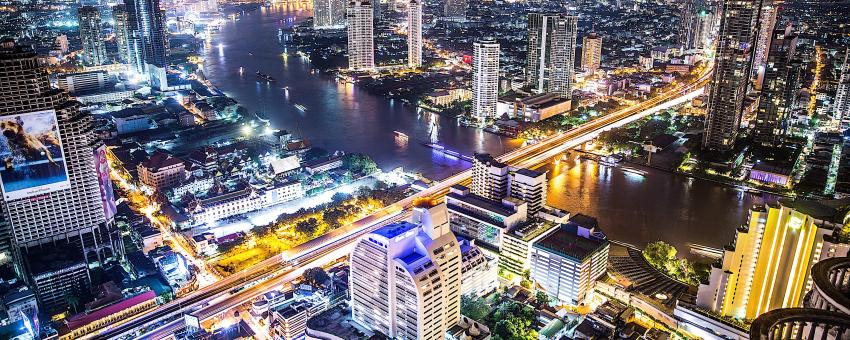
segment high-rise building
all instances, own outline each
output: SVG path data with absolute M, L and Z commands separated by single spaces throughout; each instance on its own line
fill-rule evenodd
M 380 0 L 373 0 L 372 3 L 372 9 L 373 13 L 372 18 L 376 22 L 381 20 L 383 15 L 382 11 L 381 2 Z
M 346 2 L 345 0 L 313 0 L 314 23 L 313 21 L 314 28 L 320 29 L 340 27 L 345 24 L 345 20 L 346 10 L 345 6 Z
M 373 6 L 371 2 L 364 0 L 355 0 L 348 3 L 347 9 L 349 69 L 356 70 L 373 70 L 375 66 L 374 59 L 373 14 Z
M 772 32 L 771 44 L 764 74 L 762 90 L 757 113 L 757 117 L 754 134 L 756 141 L 765 145 L 772 145 L 778 142 L 780 136 L 784 134 L 787 118 L 790 114 L 791 106 L 797 90 L 797 76 L 799 69 L 793 62 L 797 40 L 790 27 L 777 29 Z
M 140 74 L 147 74 L 153 87 L 164 91 L 168 87 L 166 74 L 167 62 L 167 54 L 165 20 L 165 16 L 158 0 L 124 0 L 124 4 L 127 11 L 128 23 L 127 27 L 128 35 L 128 47 L 131 65 L 134 71 Z
M 490 37 L 474 42 L 473 71 L 473 89 L 472 112 L 473 117 L 480 121 L 487 119 L 495 118 L 498 98 L 499 80 L 499 62 L 500 44 Z
M 129 63 L 130 61 L 129 50 L 128 13 L 124 4 L 119 4 L 112 7 L 112 12 L 114 23 L 113 29 L 115 33 L 118 50 L 118 60 L 123 63 Z
M 450 229 L 445 204 L 434 204 L 430 202 L 418 202 L 413 211 L 412 221 L 394 223 L 380 228 L 362 237 L 355 245 L 350 257 L 350 279 L 352 319 L 363 327 L 379 332 L 391 338 L 440 340 L 444 338 L 447 330 L 458 323 L 460 316 L 461 268 L 461 251 L 457 239 Z
M 714 28 L 714 17 L 708 9 L 708 5 L 702 0 L 687 0 L 682 2 L 680 16 L 679 43 L 684 50 L 698 49 L 707 47 L 709 36 Z
M 546 173 L 522 168 L 511 173 L 509 191 L 508 196 L 522 201 L 528 203 L 528 215 L 533 216 L 546 205 L 547 191 L 547 183 Z
M 834 109 L 833 114 L 835 118 L 840 120 L 842 129 L 850 128 L 850 48 L 846 48 L 844 53 L 843 64 L 836 92 Z
M 444 7 L 444 17 L 451 19 L 459 20 L 463 20 L 466 16 L 466 12 L 468 8 L 468 0 L 447 0 Z
M 698 306 L 726 316 L 753 319 L 766 312 L 780 308 L 797 307 L 803 302 L 804 294 L 811 289 L 811 269 L 813 264 L 826 258 L 846 256 L 850 245 L 833 235 L 843 224 L 837 210 L 818 202 L 806 201 L 780 201 L 769 205 L 755 206 L 751 209 L 748 223 L 737 230 L 734 245 L 725 248 L 721 264 L 711 269 L 709 283 L 699 285 L 697 300 Z
M 582 57 L 581 64 L 583 69 L 591 73 L 595 73 L 600 67 L 601 63 L 602 37 L 595 33 L 591 33 L 583 38 L 582 47 Z
M 567 222 L 534 243 L 531 249 L 531 278 L 551 297 L 560 302 L 575 304 L 579 304 L 590 290 L 596 280 L 606 272 L 609 244 L 606 237 L 599 229 L 595 218 L 582 215 L 575 215 Z
M 763 0 L 761 12 L 759 16 L 759 28 L 751 72 L 754 78 L 752 84 L 754 89 L 760 90 L 762 86 L 765 68 L 768 67 L 767 63 L 774 31 L 778 13 L 778 9 L 773 0 Z
M 486 198 L 492 200 L 498 201 L 507 196 L 510 184 L 510 167 L 507 165 L 498 161 L 489 154 L 475 154 L 473 158 L 472 167 L 472 193 Z
M 554 14 L 538 13 L 529 13 L 528 18 L 528 40 L 526 76 L 526 85 L 539 93 L 547 92 L 557 94 L 563 98 L 571 99 L 572 81 L 574 70 L 574 59 L 578 17 L 573 15 L 558 13 Z
M 408 16 L 407 20 L 408 30 L 408 66 L 412 68 L 420 67 L 422 64 L 422 52 L 423 47 L 422 34 L 422 4 L 421 0 L 409 0 L 408 5 Z
M 103 145 L 95 133 L 91 116 L 79 110 L 80 104 L 72 100 L 61 90 L 52 88 L 45 70 L 38 66 L 38 58 L 31 48 L 16 45 L 13 40 L 7 39 L 0 42 L 0 121 L 7 136 L 4 157 L 7 165 L 0 173 L 2 179 L 4 216 L 10 227 L 16 267 L 35 288 L 40 301 L 47 310 L 64 306 L 63 295 L 87 289 L 89 267 L 123 252 L 120 235 L 114 233 L 112 219 L 116 202 L 102 200 L 102 192 L 111 191 L 111 182 L 100 180 L 95 163 L 103 157 Z M 15 133 L 33 133 L 42 136 L 40 149 L 35 152 L 27 151 L 33 145 L 17 145 L 9 135 Z
M 100 13 L 96 7 L 88 6 L 79 7 L 78 14 L 78 21 L 80 33 L 80 38 L 82 43 L 84 60 L 88 64 L 97 66 L 105 64 L 107 61 L 104 38 L 102 32 L 102 23 Z
M 450 228 L 457 235 L 476 240 L 478 245 L 496 253 L 501 249 L 503 235 L 509 230 L 519 225 L 528 219 L 527 203 L 514 199 L 507 199 L 491 200 L 470 192 L 469 188 L 459 185 L 450 187 L 450 191 L 446 198 L 446 203 L 449 213 Z
M 498 257 L 487 255 L 472 241 L 459 238 L 459 245 L 462 256 L 461 281 L 461 295 L 472 295 L 482 297 L 496 290 L 499 286 L 498 271 Z
M 706 129 L 704 135 L 703 146 L 708 149 L 724 151 L 730 150 L 734 146 L 741 120 L 743 105 L 746 94 L 752 62 L 757 33 L 761 0 L 723 0 L 724 9 L 721 21 L 719 39 L 716 49 L 715 69 L 710 89 L 706 122 Z

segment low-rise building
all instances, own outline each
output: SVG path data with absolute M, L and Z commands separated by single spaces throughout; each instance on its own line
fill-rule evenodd
M 554 231 L 534 243 L 531 252 L 531 278 L 540 285 L 548 295 L 561 302 L 573 304 L 577 304 L 581 302 L 592 287 L 595 280 L 605 273 L 607 263 L 609 244 L 604 234 L 598 229 L 598 225 L 595 219 L 581 214 L 573 216 L 566 224 L 561 225 Z
M 309 172 L 312 175 L 318 173 L 324 172 L 338 168 L 343 166 L 343 159 L 341 155 L 335 155 L 331 156 L 322 158 L 309 162 L 304 165 L 305 170 Z
M 149 158 L 138 165 L 137 170 L 140 182 L 154 189 L 159 190 L 175 186 L 185 177 L 185 166 L 182 160 L 162 152 L 157 151 Z
M 426 100 L 430 101 L 433 105 L 446 107 L 458 101 L 470 100 L 472 97 L 472 92 L 470 89 L 462 88 L 455 88 L 453 89 L 438 89 L 434 90 L 431 94 L 426 97 Z
M 513 95 L 501 98 L 497 104 L 497 116 L 507 115 L 511 117 L 534 122 L 546 119 L 556 115 L 565 113 L 570 110 L 572 105 L 570 100 L 561 97 L 551 92 L 527 97 L 521 97 Z

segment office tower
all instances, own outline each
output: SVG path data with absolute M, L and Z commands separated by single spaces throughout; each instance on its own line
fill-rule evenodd
M 526 85 L 540 93 L 547 92 L 557 94 L 563 98 L 571 99 L 572 81 L 574 70 L 574 58 L 578 16 L 563 14 L 529 13 L 528 18 L 528 40 L 526 78 Z
M 565 224 L 561 225 L 555 230 L 533 244 L 531 251 L 531 278 L 551 297 L 560 302 L 572 304 L 580 304 L 590 290 L 596 280 L 606 272 L 609 244 L 605 236 L 599 229 L 595 218 L 582 215 L 575 215 Z
M 119 4 L 112 7 L 112 11 L 114 23 L 114 30 L 116 38 L 116 42 L 118 49 L 118 57 L 120 62 L 125 63 L 129 63 L 130 59 L 129 52 L 129 42 L 128 38 L 129 34 L 128 29 L 128 13 L 124 4 Z
M 703 146 L 708 149 L 724 151 L 731 150 L 734 145 L 741 119 L 744 99 L 746 95 L 753 55 L 753 47 L 756 41 L 759 14 L 761 1 L 755 0 L 723 0 L 724 9 L 721 22 L 719 38 L 716 49 L 715 70 L 710 88 L 708 110 Z
M 508 192 L 510 176 L 510 170 L 509 166 L 498 161 L 489 154 L 475 154 L 473 158 L 472 167 L 472 193 L 486 198 L 492 200 L 498 201 L 507 196 Z
M 164 13 L 160 8 L 160 0 L 125 0 L 124 4 L 127 11 L 128 23 L 127 27 L 128 33 L 128 45 L 131 67 L 139 74 L 147 74 L 153 87 L 163 91 L 168 87 L 166 78 L 167 56 L 165 18 Z
M 468 6 L 468 0 L 446 0 L 444 8 L 444 17 L 457 20 L 461 20 L 465 19 Z
M 408 66 L 414 68 L 422 66 L 422 50 L 423 46 L 422 37 L 422 2 L 419 0 L 409 0 L 408 5 L 408 18 L 407 22 L 408 26 Z
M 699 23 L 697 15 L 698 11 L 698 7 L 697 0 L 684 0 L 681 5 L 681 9 L 679 15 L 680 23 L 678 40 L 683 49 L 687 50 L 692 49 L 697 45 L 696 41 L 696 31 L 699 27 Z
M 734 246 L 725 248 L 721 265 L 712 267 L 709 282 L 699 286 L 696 302 L 698 306 L 726 316 L 751 319 L 771 310 L 799 306 L 803 301 L 804 295 L 811 287 L 811 268 L 814 263 L 830 257 L 846 256 L 850 245 L 832 234 L 844 225 L 836 209 L 817 202 L 801 201 L 781 201 L 768 205 L 755 206 L 751 208 L 748 223 L 737 229 Z
M 601 36 L 595 33 L 591 33 L 583 38 L 582 49 L 582 58 L 581 63 L 583 69 L 591 73 L 595 73 L 599 68 L 601 64 L 602 40 Z
M 844 54 L 842 67 L 836 92 L 835 103 L 833 115 L 835 118 L 840 120 L 842 129 L 850 128 L 850 48 L 846 48 Z
M 374 61 L 373 15 L 372 5 L 369 1 L 361 0 L 355 0 L 350 2 L 347 8 L 348 31 L 348 43 L 349 69 L 356 70 L 373 70 L 375 66 Z
M 474 42 L 473 71 L 473 91 L 472 112 L 473 116 L 480 122 L 490 118 L 495 118 L 496 114 L 496 107 L 498 99 L 499 79 L 499 56 L 500 44 L 490 37 Z
M 88 267 L 122 252 L 121 238 L 111 229 L 115 202 L 100 199 L 103 192 L 111 191 L 111 182 L 99 180 L 94 163 L 103 156 L 103 145 L 94 132 L 91 115 L 79 111 L 79 103 L 70 100 L 63 91 L 51 88 L 46 71 L 38 65 L 38 59 L 33 49 L 16 45 L 12 39 L 0 41 L 0 115 L 5 135 L 16 132 L 40 134 L 45 145 L 41 152 L 26 152 L 24 147 L 14 144 L 7 136 L 4 157 L 8 163 L 2 171 L 3 205 L 11 232 L 16 267 L 36 290 L 39 300 L 46 309 L 61 308 L 65 303 L 63 299 L 66 293 L 74 293 L 88 288 Z
M 456 238 L 449 228 L 445 204 L 434 205 L 430 202 L 418 202 L 413 211 L 412 221 L 389 224 L 374 231 L 361 238 L 355 245 L 350 257 L 350 267 L 351 307 L 353 320 L 363 327 L 380 332 L 391 338 L 404 339 L 443 339 L 446 331 L 457 323 L 460 317 L 461 263 L 461 252 Z
M 510 181 L 509 192 L 508 196 L 522 201 L 528 203 L 528 215 L 533 216 L 546 205 L 547 189 L 547 183 L 546 173 L 522 168 L 524 169 L 518 169 L 511 174 Z
M 451 186 L 449 193 L 446 197 L 446 203 L 449 213 L 450 228 L 457 235 L 476 240 L 477 244 L 495 253 L 499 253 L 502 243 L 502 236 L 509 230 L 519 225 L 528 219 L 528 204 L 515 199 L 506 199 L 492 200 L 473 193 L 467 188 L 461 185 Z
M 78 19 L 80 34 L 80 38 L 83 46 L 84 58 L 87 64 L 98 66 L 105 64 L 107 60 L 106 55 L 105 44 L 103 38 L 100 13 L 97 8 L 89 6 L 79 7 L 78 14 Z
M 776 24 L 778 9 L 772 0 L 763 0 L 761 12 L 759 16 L 759 25 L 757 39 L 751 72 L 754 79 L 752 84 L 754 89 L 759 90 L 762 88 L 762 83 L 770 47 L 771 47 L 771 40 Z
M 345 6 L 346 2 L 343 0 L 313 0 L 314 16 L 314 23 L 313 21 L 314 28 L 320 29 L 338 27 L 345 24 L 345 17 L 346 11 Z
M 797 74 L 799 70 L 793 62 L 797 40 L 790 27 L 777 29 L 772 32 L 773 38 L 769 39 L 771 43 L 764 74 L 764 81 L 757 111 L 757 117 L 754 134 L 756 141 L 764 145 L 775 145 L 785 130 L 786 120 L 790 113 L 792 104 L 797 90 Z

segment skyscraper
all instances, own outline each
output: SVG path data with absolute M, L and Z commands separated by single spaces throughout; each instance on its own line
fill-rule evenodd
M 784 132 L 786 120 L 790 112 L 792 102 L 796 93 L 799 68 L 792 63 L 798 38 L 793 34 L 790 26 L 786 28 L 778 28 L 772 32 L 771 45 L 769 49 L 761 95 L 757 112 L 757 117 L 754 135 L 757 142 L 767 145 L 772 145 L 777 143 Z
M 131 66 L 138 74 L 148 74 L 152 87 L 162 90 L 167 88 L 166 70 L 167 64 L 167 57 L 165 19 L 164 12 L 160 9 L 160 0 L 125 0 L 124 4 L 128 14 L 128 46 Z
M 761 90 L 768 56 L 769 54 L 775 26 L 778 13 L 778 9 L 773 0 L 763 0 L 762 7 L 759 17 L 759 28 L 751 72 L 754 78 L 752 84 L 754 89 Z
M 546 177 L 546 173 L 528 169 L 522 168 L 511 173 L 508 196 L 528 203 L 528 215 L 533 216 L 546 205 L 547 193 L 547 186 L 548 182 Z
M 374 57 L 373 16 L 373 5 L 369 1 L 363 0 L 355 0 L 348 3 L 347 9 L 348 30 L 347 28 L 348 41 L 349 69 L 356 70 L 371 70 L 375 68 Z
M 7 137 L 2 155 L 8 164 L 2 172 L 3 206 L 10 226 L 16 266 L 36 289 L 40 302 L 48 309 L 64 306 L 64 294 L 85 289 L 89 281 L 88 270 L 90 266 L 122 252 L 120 235 L 115 234 L 112 225 L 113 202 L 101 200 L 101 190 L 111 190 L 111 183 L 99 181 L 94 164 L 104 146 L 95 133 L 91 116 L 79 110 L 80 104 L 69 99 L 66 93 L 51 87 L 45 70 L 38 66 L 37 54 L 30 48 L 16 45 L 14 41 L 7 39 L 0 42 L 0 118 L 7 136 L 15 131 L 23 133 L 39 133 L 45 145 L 40 153 L 30 153 Z
M 844 129 L 850 128 L 850 48 L 846 48 L 844 53 L 843 64 L 836 93 L 834 111 L 833 116 L 841 121 L 841 128 Z
M 362 326 L 382 333 L 390 338 L 439 340 L 444 338 L 447 330 L 458 322 L 460 317 L 461 265 L 461 253 L 457 239 L 449 227 L 445 203 L 433 205 L 433 202 L 419 202 L 413 211 L 412 221 L 394 223 L 380 228 L 361 238 L 355 245 L 350 257 L 351 308 L 353 320 Z
M 494 118 L 496 114 L 496 107 L 498 98 L 499 80 L 499 62 L 500 44 L 490 37 L 474 42 L 473 71 L 473 87 L 472 114 L 479 122 L 489 118 Z
M 696 304 L 701 307 L 729 317 L 752 319 L 766 312 L 779 308 L 798 307 L 803 301 L 804 295 L 811 287 L 811 269 L 813 264 L 830 257 L 846 256 L 850 246 L 833 234 L 842 228 L 842 217 L 835 209 L 817 202 L 800 200 L 796 201 L 781 201 L 768 205 L 759 205 L 751 208 L 748 223 L 737 229 L 734 246 L 726 248 L 719 266 L 712 267 L 709 282 L 699 286 Z
M 475 194 L 491 200 L 498 201 L 507 196 L 510 184 L 510 167 L 507 165 L 498 161 L 489 154 L 475 154 L 472 163 L 472 186 L 471 191 Z
M 128 36 L 129 38 L 128 25 L 128 13 L 124 4 L 119 4 L 112 7 L 112 12 L 114 23 L 114 30 L 116 38 L 116 42 L 118 49 L 118 57 L 120 62 L 125 63 L 130 63 L 129 48 L 129 43 Z
M 707 5 L 704 0 L 687 0 L 682 3 L 680 14 L 679 43 L 685 50 L 705 48 L 710 34 L 714 27 L 713 22 L 713 17 L 707 9 Z
M 743 104 L 747 89 L 756 39 L 761 0 L 723 0 L 724 10 L 722 16 L 719 38 L 716 49 L 715 70 L 710 88 L 708 110 L 703 146 L 708 149 L 724 151 L 732 149 L 740 126 Z
M 96 7 L 88 6 L 79 7 L 78 14 L 78 21 L 80 32 L 80 38 L 82 43 L 84 55 L 84 59 L 87 64 L 98 66 L 105 64 L 107 60 L 101 25 L 102 23 L 100 13 Z
M 372 18 L 374 21 L 378 21 L 382 18 L 382 14 L 381 1 L 379 0 L 373 0 L 372 2 L 372 6 L 373 14 Z
M 422 64 L 422 50 L 423 46 L 422 37 L 422 4 L 421 0 L 409 0 L 408 5 L 408 16 L 407 20 L 408 28 L 408 66 L 412 68 L 420 67 Z
M 447 0 L 444 7 L 444 17 L 457 20 L 458 19 L 465 19 L 468 6 L 468 0 Z
M 595 73 L 599 69 L 601 62 L 602 39 L 597 33 L 591 33 L 583 38 L 582 49 L 582 57 L 581 64 L 583 69 L 591 73 Z
M 530 13 L 528 17 L 528 49 L 526 73 L 526 84 L 539 93 L 547 92 L 557 94 L 563 98 L 571 99 L 572 79 L 574 72 L 574 58 L 578 17 L 560 13 L 556 14 Z
M 320 29 L 338 27 L 344 24 L 346 11 L 345 6 L 346 2 L 343 0 L 313 0 L 314 21 L 313 24 L 315 28 Z

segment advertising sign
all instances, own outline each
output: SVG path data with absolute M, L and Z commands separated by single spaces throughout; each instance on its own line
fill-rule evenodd
M 106 155 L 106 146 L 102 146 L 94 150 L 94 156 L 95 168 L 99 183 L 102 205 L 104 210 L 105 218 L 108 220 L 112 218 L 117 213 L 116 202 L 109 171 L 110 170 Z
M 0 165 L 0 183 L 6 200 L 18 199 L 40 195 L 70 187 L 65 159 L 57 123 L 56 113 L 53 109 L 43 111 L 0 117 Z

